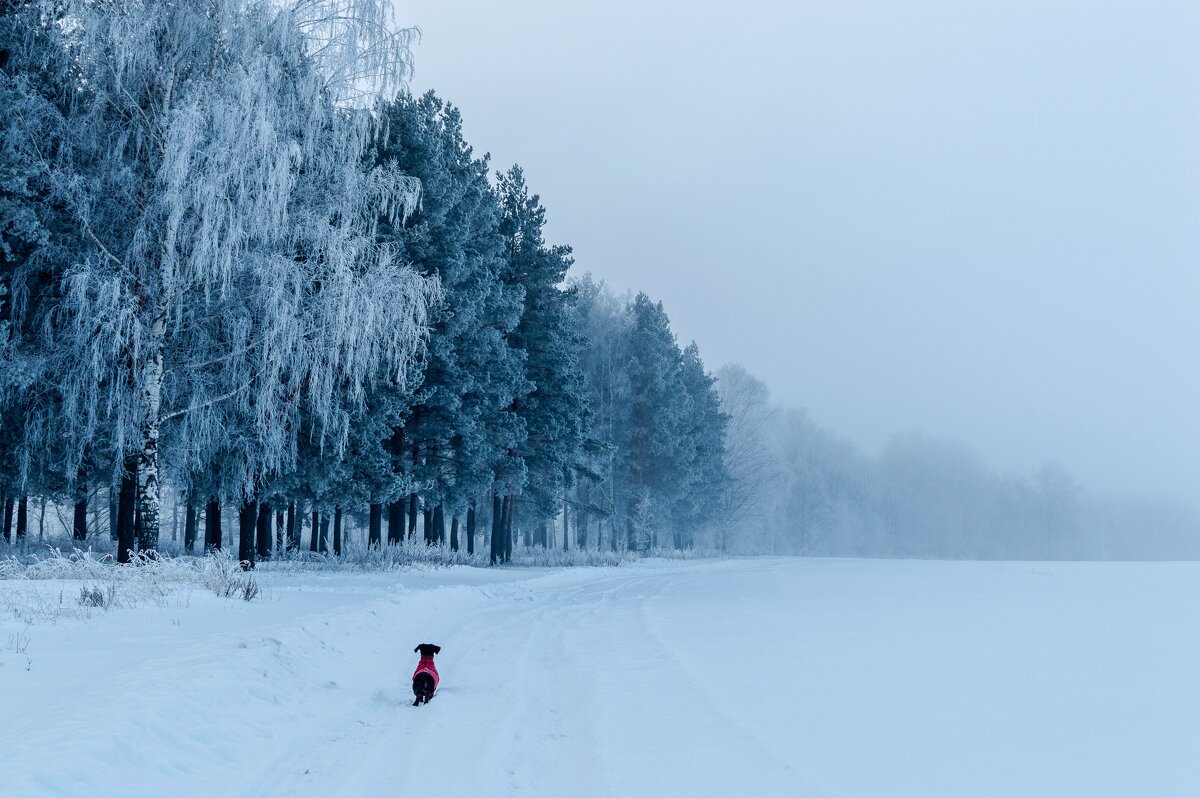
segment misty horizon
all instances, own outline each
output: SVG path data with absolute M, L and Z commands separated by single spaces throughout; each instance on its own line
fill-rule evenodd
M 467 22 L 431 2 L 402 5 L 402 22 L 421 26 L 412 90 L 434 89 L 462 110 L 467 137 L 491 153 L 496 170 L 519 162 L 548 207 L 548 235 L 575 248 L 575 273 L 590 272 L 619 291 L 644 291 L 667 306 L 681 343 L 695 339 L 709 364 L 738 363 L 765 380 L 778 404 L 806 409 L 816 421 L 876 456 L 894 436 L 915 433 L 962 442 L 995 470 L 1026 475 L 1047 462 L 1062 464 L 1088 492 L 1197 508 L 1192 491 L 1200 481 L 1200 426 L 1190 418 L 1200 392 L 1188 345 L 1200 337 L 1200 318 L 1190 310 L 1200 292 L 1200 237 L 1192 221 L 1200 210 L 1200 111 L 1188 88 L 1200 74 L 1200 57 L 1189 42 L 1200 12 L 1185 4 L 1027 4 L 999 9 L 863 2 L 846 7 L 751 2 L 730 15 L 719 4 L 581 4 L 547 10 L 534 3 L 480 9 Z

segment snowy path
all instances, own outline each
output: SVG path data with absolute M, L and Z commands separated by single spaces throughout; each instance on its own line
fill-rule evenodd
M 31 627 L 27 653 L 0 652 L 0 796 L 392 796 L 433 792 L 446 795 L 629 796 L 1193 796 L 1200 793 L 1200 566 L 1189 564 L 1025 564 L 748 560 L 547 571 L 453 569 L 398 575 L 269 576 L 266 600 L 247 604 L 196 591 L 164 607 L 115 610 L 90 620 Z M 409 707 L 414 644 L 427 641 L 441 644 L 442 689 L 429 707 Z M 0 620 L 0 641 L 14 625 Z
M 361 697 L 351 713 L 300 754 L 306 773 L 289 756 L 264 775 L 252 793 L 279 796 L 412 794 L 436 782 L 457 795 L 618 795 L 707 794 L 714 782 L 747 784 L 757 781 L 790 795 L 803 786 L 786 764 L 764 753 L 757 741 L 726 722 L 716 705 L 686 680 L 686 673 L 657 637 L 646 615 L 650 600 L 666 589 L 700 578 L 707 569 L 675 569 L 670 571 L 586 573 L 572 572 L 450 596 L 430 595 L 429 612 L 453 602 L 452 623 L 439 624 L 440 634 L 421 633 L 434 625 L 397 618 L 387 623 L 411 629 L 402 639 L 438 640 L 442 646 L 443 689 L 429 708 L 412 709 L 406 683 Z M 363 662 L 385 667 L 395 656 L 395 645 L 384 644 Z

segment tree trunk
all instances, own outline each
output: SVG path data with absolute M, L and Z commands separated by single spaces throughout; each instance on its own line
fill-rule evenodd
M 493 488 L 492 497 L 492 514 L 490 544 L 490 564 L 495 565 L 502 553 L 503 547 L 501 539 L 503 532 L 503 523 L 504 509 L 498 493 Z
M 318 552 L 320 549 L 320 514 L 318 508 L 314 505 L 311 515 L 310 552 Z
M 459 519 L 457 515 L 452 517 L 450 532 L 450 545 L 451 551 L 456 552 L 459 550 Z
M 433 526 L 433 508 L 426 507 L 422 511 L 422 518 L 423 538 L 426 545 L 431 545 L 436 541 Z
M 401 499 L 389 502 L 387 508 L 388 528 L 387 539 L 388 545 L 398 545 L 404 540 L 405 506 L 405 501 Z M 397 473 L 404 473 L 404 456 L 406 452 L 405 434 L 404 427 L 394 429 L 390 442 L 393 468 Z M 379 542 L 381 531 L 375 540 Z
M 409 494 L 408 521 L 408 536 L 411 541 L 414 538 L 417 521 L 418 501 L 418 494 L 414 491 Z M 412 451 L 412 456 L 413 474 L 417 474 L 417 468 L 419 465 L 419 447 L 414 445 Z
M 383 508 L 381 503 L 371 503 L 369 510 L 369 522 L 368 549 L 377 549 L 381 547 L 382 541 L 382 514 Z
M 586 493 L 585 480 L 579 478 L 576 489 L 575 538 L 577 548 L 581 550 L 585 549 L 587 545 L 588 529 L 588 513 L 586 509 L 588 497 Z
M 108 499 L 108 536 L 114 543 L 117 539 L 118 521 L 118 492 L 113 490 L 111 485 L 106 492 Z
M 28 528 L 28 496 L 22 495 L 19 499 L 17 509 L 16 537 L 18 542 L 24 542 L 23 539 L 27 536 Z
M 239 515 L 239 538 L 238 557 L 243 570 L 254 568 L 256 523 L 258 514 L 258 503 L 252 499 L 243 501 Z
M 320 528 L 318 552 L 322 554 L 327 554 L 329 550 L 329 534 L 330 520 L 328 512 L 321 515 L 320 524 Z
M 388 545 L 398 545 L 403 541 L 405 532 L 405 520 L 406 502 L 403 500 L 392 502 L 388 504 Z
M 335 507 L 333 523 L 333 555 L 341 557 L 342 551 L 343 512 L 341 506 Z
M 118 502 L 117 525 L 117 539 L 118 563 L 130 563 L 131 553 L 135 545 L 134 534 L 137 460 L 136 456 L 125 457 L 124 467 L 121 477 Z
M 190 555 L 194 553 L 195 544 L 198 524 L 197 517 L 197 509 L 194 503 L 189 499 L 186 506 L 184 545 L 186 553 Z
M 297 525 L 298 517 L 296 511 L 296 503 L 293 501 L 288 503 L 286 527 L 287 532 L 286 547 L 287 552 L 293 551 L 297 548 L 298 532 Z
M 300 501 L 296 503 L 295 524 L 295 535 L 294 542 L 295 550 L 299 551 L 303 548 L 303 544 L 305 527 L 305 523 L 311 521 L 311 515 Z
M 446 541 L 446 535 L 444 513 L 443 505 L 439 503 L 434 510 L 433 521 L 434 519 L 434 529 L 437 545 L 444 545 Z
M 467 552 L 470 556 L 474 554 L 475 544 L 476 509 L 474 501 L 472 501 L 468 509 L 466 523 L 466 532 Z
M 259 505 L 256 527 L 257 538 L 256 543 L 256 549 L 257 559 L 264 560 L 270 558 L 272 533 L 271 526 L 273 511 L 268 503 L 264 502 Z
M 570 543 L 569 504 L 564 498 L 563 519 L 563 551 L 569 551 L 571 547 Z
M 81 483 L 77 487 L 76 501 L 74 507 L 73 527 L 72 536 L 74 541 L 85 541 L 87 538 L 88 493 L 86 484 Z
M 287 552 L 287 538 L 286 540 L 287 530 L 285 509 L 281 506 L 275 511 L 275 551 L 282 553 Z
M 508 505 L 506 515 L 505 532 L 503 538 L 504 551 L 503 552 L 503 561 L 508 564 L 511 560 L 516 510 L 516 504 L 515 497 L 510 493 L 506 500 Z
M 220 500 L 216 497 L 212 497 L 208 503 L 205 513 L 205 551 L 221 551 L 223 544 L 223 538 Z
M 138 457 L 137 481 L 138 525 L 138 547 L 144 551 L 154 551 L 158 548 L 161 519 L 159 458 L 158 454 L 163 376 L 163 343 L 166 331 L 167 309 L 160 298 L 154 308 L 148 331 L 148 341 L 144 350 L 145 378 L 142 394 L 144 413 L 142 425 L 142 447 Z
M 3 519 L 2 523 L 3 531 L 3 536 L 6 543 L 11 543 L 11 531 L 13 515 L 13 502 L 12 498 L 8 496 L 3 496 Z

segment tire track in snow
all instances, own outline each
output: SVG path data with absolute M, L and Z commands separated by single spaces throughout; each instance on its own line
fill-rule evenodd
M 767 773 L 781 795 L 812 795 L 817 793 L 788 763 L 766 752 L 758 736 L 738 723 L 730 722 L 730 713 L 718 705 L 690 675 L 647 618 L 646 605 L 681 580 L 700 579 L 704 574 L 672 572 L 662 574 L 647 592 L 640 583 L 631 583 L 615 601 L 612 613 L 616 622 L 595 636 L 578 629 L 572 636 L 583 656 L 601 656 L 606 650 L 618 652 L 618 659 L 600 673 L 601 691 L 624 698 L 601 707 L 599 732 L 614 779 L 614 795 L 706 794 L 713 784 L 736 782 L 761 782 Z M 713 656 L 730 657 L 732 653 L 714 649 Z M 624 729 L 637 729 L 625 741 Z M 730 672 L 730 686 L 736 684 L 736 673 Z M 646 739 L 661 741 L 659 745 L 646 745 Z
M 433 780 L 456 794 L 513 795 L 611 795 L 596 757 L 599 748 L 595 731 L 596 704 L 589 665 L 573 658 L 563 639 L 564 629 L 585 627 L 624 590 L 662 577 L 577 572 L 564 579 L 558 574 L 522 582 L 475 588 L 476 598 L 452 620 L 442 607 L 430 607 L 443 626 L 442 683 L 437 699 L 427 708 L 411 708 L 407 680 L 413 657 L 407 645 L 396 644 L 405 668 L 386 700 L 379 689 L 357 704 L 351 715 L 294 760 L 273 767 L 259 794 L 284 796 L 325 795 L 387 796 L 426 789 Z M 398 627 L 410 625 L 412 608 L 397 604 L 388 621 Z M 295 762 L 304 762 L 306 772 L 297 770 Z

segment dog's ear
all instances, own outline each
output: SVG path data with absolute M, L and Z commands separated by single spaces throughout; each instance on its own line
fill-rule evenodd
M 434 654 L 439 654 L 441 650 L 441 647 L 437 645 L 432 645 L 431 647 L 433 651 Z
M 413 649 L 414 654 L 415 653 L 418 653 L 421 647 L 421 645 L 419 645 Z

